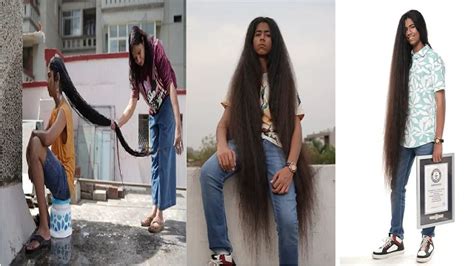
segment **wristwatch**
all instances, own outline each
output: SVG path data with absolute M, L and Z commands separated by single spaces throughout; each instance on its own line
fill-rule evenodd
M 444 139 L 437 137 L 436 137 L 434 141 L 435 144 L 440 144 L 444 142 Z
M 297 169 L 296 163 L 294 162 L 290 162 L 290 161 L 286 163 L 286 165 L 293 174 L 296 173 Z

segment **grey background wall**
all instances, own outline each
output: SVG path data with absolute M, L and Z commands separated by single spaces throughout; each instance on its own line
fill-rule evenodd
M 8 265 L 20 250 L 34 229 L 34 225 L 27 207 L 21 184 L 22 152 L 22 73 L 22 40 L 23 0 L 1 0 L 0 5 L 0 120 L 0 265 Z
M 16 0 L 14 1 L 1 1 L 0 30 L 0 116 L 0 186 L 11 184 L 17 182 L 21 182 L 21 134 L 15 134 L 21 132 L 21 124 L 22 114 L 21 109 L 22 97 L 21 92 L 22 86 L 21 82 L 22 76 L 22 25 L 23 15 L 21 11 L 22 1 Z

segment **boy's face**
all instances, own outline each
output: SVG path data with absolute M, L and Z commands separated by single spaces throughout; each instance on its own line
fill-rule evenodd
M 53 71 L 48 67 L 47 80 L 47 85 L 49 96 L 54 98 L 58 92 L 59 83 L 59 79 L 57 80 L 55 80 L 55 76 Z M 60 75 L 56 75 L 57 77 Z
M 257 25 L 253 40 L 253 47 L 256 53 L 260 56 L 266 56 L 270 53 L 272 46 L 272 42 L 270 29 L 269 25 L 265 22 L 262 22 Z
M 419 45 L 421 41 L 420 39 L 420 35 L 412 19 L 408 18 L 405 21 L 405 36 L 407 40 L 412 47 L 415 47 Z

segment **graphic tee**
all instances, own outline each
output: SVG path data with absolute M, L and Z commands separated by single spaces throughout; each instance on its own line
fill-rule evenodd
M 270 90 L 267 73 L 264 73 L 262 77 L 262 84 L 260 88 L 260 106 L 263 112 L 262 119 L 262 130 L 261 137 L 271 142 L 279 147 L 283 147 L 280 141 L 272 120 L 270 108 L 269 104 Z M 304 116 L 304 113 L 300 98 L 297 92 L 296 98 L 296 102 L 297 110 L 295 110 L 295 114 L 302 120 Z M 229 100 L 229 93 L 225 100 L 220 103 L 226 108 L 231 104 Z
M 165 98 L 169 95 L 169 87 L 172 82 L 176 89 L 177 86 L 175 73 L 164 51 L 161 41 L 152 37 L 149 41 L 154 53 L 153 55 L 152 76 L 148 76 L 142 81 L 138 83 L 138 87 L 135 86 L 135 82 L 132 82 L 132 97 L 139 99 L 140 94 L 144 97 L 146 102 L 149 107 L 149 113 L 152 115 L 156 114 Z

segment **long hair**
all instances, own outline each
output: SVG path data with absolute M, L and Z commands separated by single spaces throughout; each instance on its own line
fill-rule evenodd
M 129 35 L 128 41 L 129 43 L 129 64 L 130 68 L 129 77 L 130 81 L 133 86 L 138 87 L 139 83 L 146 79 L 147 76 L 151 77 L 153 68 L 153 51 L 150 38 L 147 33 L 142 30 L 137 26 L 133 26 Z M 132 54 L 133 46 L 143 44 L 144 46 L 145 58 L 143 66 L 139 66 L 135 61 Z
M 413 21 L 416 28 L 420 35 L 420 41 L 425 45 L 430 45 L 428 41 L 428 35 L 425 21 L 421 13 L 415 10 L 411 10 L 402 15 L 399 21 L 395 41 L 392 58 L 388 97 L 387 102 L 387 108 L 385 125 L 384 148 L 384 155 L 385 177 L 386 184 L 393 188 L 395 184 L 400 154 L 401 146 L 405 130 L 408 113 L 409 90 L 408 86 L 409 80 L 409 73 L 412 62 L 411 47 L 406 38 L 405 21 L 409 18 Z
M 273 122 L 281 143 L 285 157 L 289 154 L 292 136 L 295 125 L 296 95 L 297 95 L 294 75 L 288 52 L 282 36 L 276 23 L 272 18 L 258 17 L 251 22 L 247 30 L 244 47 L 230 85 L 230 119 L 229 130 L 230 136 L 235 142 L 240 165 L 240 172 L 237 181 L 237 187 L 240 198 L 240 215 L 244 228 L 244 236 L 248 243 L 257 243 L 259 239 L 270 240 L 268 227 L 270 219 L 269 214 L 270 206 L 268 198 L 269 188 L 266 170 L 265 159 L 261 136 L 262 112 L 260 107 L 259 96 L 263 73 L 259 61 L 258 56 L 253 47 L 253 38 L 258 24 L 264 22 L 269 25 L 272 42 L 272 48 L 268 55 L 268 81 L 271 89 L 269 104 Z M 313 174 L 308 164 L 304 151 L 302 151 L 297 164 L 298 170 L 293 179 L 297 193 L 297 209 L 300 239 L 306 244 L 314 203 Z
M 110 126 L 111 120 L 107 118 L 98 112 L 87 103 L 77 91 L 75 87 L 70 78 L 63 61 L 60 57 L 54 56 L 50 61 L 49 67 L 53 71 L 55 78 L 57 73 L 59 73 L 60 79 L 59 83 L 60 89 L 67 97 L 68 101 L 75 111 L 84 119 L 96 125 L 101 126 Z M 127 152 L 133 156 L 140 157 L 147 156 L 151 153 L 147 151 L 141 152 L 135 151 L 129 147 L 128 143 L 125 140 L 120 129 L 116 123 L 115 130 L 118 138 L 121 144 Z

